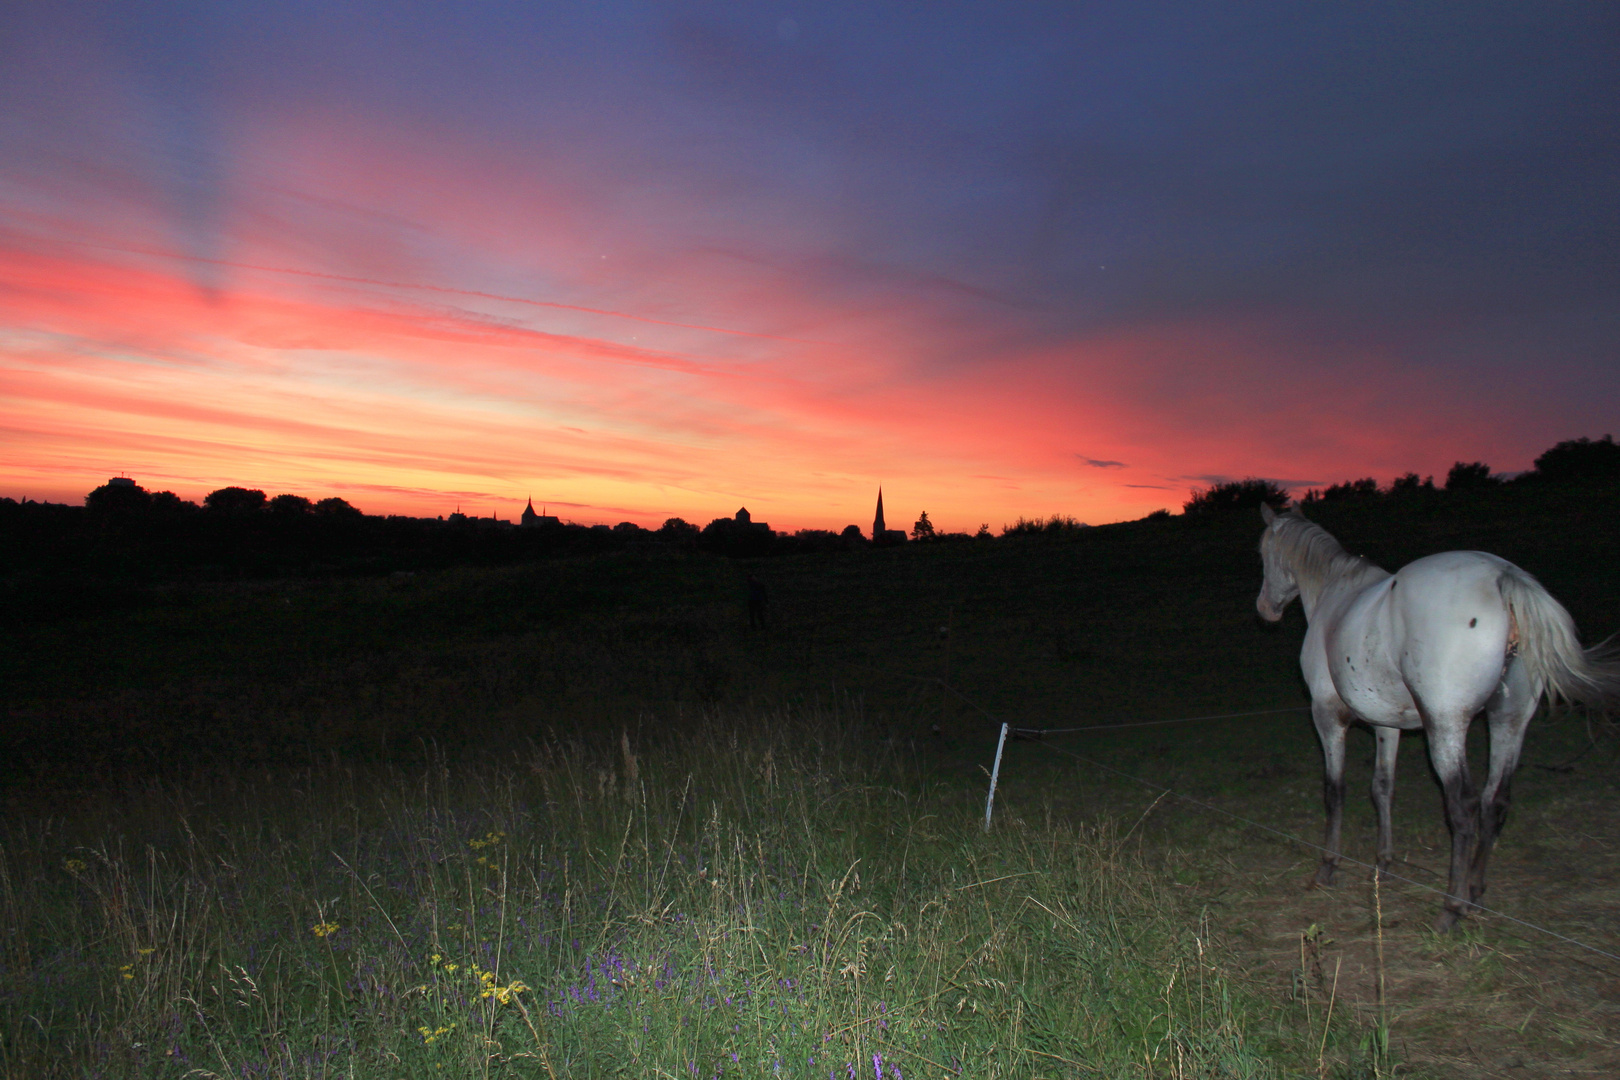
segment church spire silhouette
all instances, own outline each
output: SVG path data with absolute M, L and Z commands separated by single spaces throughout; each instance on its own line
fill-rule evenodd
M 872 539 L 876 542 L 881 542 L 885 539 L 886 527 L 884 515 L 882 490 L 880 485 L 877 498 L 876 510 L 872 533 Z

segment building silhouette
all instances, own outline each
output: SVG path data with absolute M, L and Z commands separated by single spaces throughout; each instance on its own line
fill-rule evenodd
M 536 514 L 532 506 L 532 499 L 530 497 L 520 519 L 520 526 L 528 528 L 560 524 L 559 518 L 542 513 Z
M 908 538 L 905 530 L 887 530 L 884 514 L 882 489 L 880 485 L 878 492 L 875 516 L 872 533 L 873 544 L 884 545 L 902 543 Z
M 737 526 L 746 529 L 766 533 L 771 532 L 768 523 L 757 523 L 752 521 L 750 513 L 745 507 L 741 507 L 737 512 L 733 520 Z

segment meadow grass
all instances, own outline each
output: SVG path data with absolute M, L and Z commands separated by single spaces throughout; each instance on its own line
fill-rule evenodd
M 630 727 L 617 739 L 549 738 L 506 760 L 400 769 L 329 764 L 288 772 L 163 782 L 109 792 L 50 814 L 13 814 L 0 841 L 0 892 L 6 923 L 0 1060 L 8 1077 L 768 1076 L 858 1078 L 1040 1076 L 1258 1077 L 1279 1075 L 1275 1057 L 1306 1059 L 1308 1036 L 1231 988 L 1218 949 L 1111 818 L 1004 817 L 988 835 L 979 827 L 979 791 L 945 781 L 901 739 L 867 724 L 853 709 L 709 714 L 679 730 Z
M 1194 715 L 1300 704 L 1298 607 L 1278 629 L 1255 625 L 1258 516 L 1137 523 L 1042 536 L 745 562 L 658 551 L 391 579 L 154 585 L 140 603 L 100 612 L 10 604 L 0 616 L 0 708 L 0 1072 L 8 1077 L 590 1075 L 989 1076 L 1297 1075 L 1367 1071 L 1368 1014 L 1341 983 L 1330 1026 L 1331 964 L 1316 987 L 1293 954 L 1319 920 L 1343 943 L 1366 913 L 1291 884 L 1315 858 L 1200 816 L 1056 752 L 1066 748 L 1309 838 L 1320 834 L 1319 757 L 1308 723 L 1295 716 L 1101 734 L 1009 747 L 994 833 L 978 831 L 994 724 L 925 678 L 943 675 L 996 718 L 1040 727 Z M 1423 938 L 1434 897 L 1393 895 L 1394 1034 L 1434 1061 L 1547 1051 L 1548 1068 L 1606 1059 L 1613 1025 L 1587 1039 L 1577 1018 L 1600 1014 L 1606 990 L 1544 949 L 1501 970 L 1555 986 L 1500 995 L 1470 951 L 1484 921 L 1449 942 Z M 1614 631 L 1620 584 L 1619 496 L 1613 492 L 1321 507 L 1319 517 L 1349 545 L 1390 566 L 1447 547 L 1482 547 L 1515 558 L 1570 605 L 1589 641 Z M 1577 857 L 1592 894 L 1571 895 L 1550 921 L 1603 944 L 1609 926 L 1601 843 L 1569 829 L 1612 806 L 1612 758 L 1563 725 L 1537 720 L 1491 895 L 1534 917 L 1567 891 L 1555 871 Z M 1444 834 L 1419 742 L 1410 739 L 1397 793 L 1401 850 L 1422 863 Z M 747 571 L 771 588 L 771 627 L 750 633 L 741 603 Z M 1515 848 L 1537 855 L 1509 873 Z

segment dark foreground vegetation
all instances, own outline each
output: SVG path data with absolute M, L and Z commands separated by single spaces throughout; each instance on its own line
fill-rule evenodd
M 1612 1074 L 1620 1028 L 1602 1019 L 1607 981 L 1511 925 L 1480 918 L 1446 941 L 1422 936 L 1434 897 L 1386 888 L 1377 944 L 1389 948 L 1387 998 L 1374 1001 L 1372 899 L 1359 888 L 1301 893 L 1314 858 L 1073 759 L 1072 752 L 1298 834 L 1319 830 L 1319 766 L 1307 721 L 1292 715 L 1010 745 L 993 832 L 979 828 L 996 719 L 1052 728 L 1301 705 L 1298 609 L 1277 629 L 1254 619 L 1259 515 L 1247 505 L 1092 528 L 1061 521 L 981 540 L 733 559 L 692 544 L 639 543 L 567 557 L 371 574 L 72 576 L 14 561 L 6 577 L 0 874 L 0 1076 L 104 1076 L 1095 1076 L 1479 1075 L 1480 1053 L 1517 1075 Z M 1620 630 L 1620 484 L 1579 475 L 1317 499 L 1307 511 L 1354 550 L 1390 567 L 1449 547 L 1487 549 L 1525 566 L 1571 609 L 1589 643 Z M 1615 798 L 1615 741 L 1604 718 L 1556 712 L 1536 720 L 1492 896 L 1513 911 L 1620 952 L 1612 858 L 1570 834 L 1602 835 Z M 1417 862 L 1444 831 L 1417 738 L 1402 753 L 1400 847 Z M 748 627 L 748 575 L 769 589 L 767 626 Z M 1346 840 L 1369 838 L 1352 813 Z

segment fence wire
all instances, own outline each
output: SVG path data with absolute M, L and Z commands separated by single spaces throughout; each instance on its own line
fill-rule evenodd
M 1046 744 L 1049 749 L 1186 803 L 1205 809 L 1287 841 L 1324 854 L 1332 854 L 1325 847 L 1156 783 L 1123 771 L 1055 744 Z M 1502 919 L 1620 964 L 1620 956 L 1550 929 L 1495 909 L 1468 902 L 1445 891 L 1385 869 L 1382 873 L 1384 878 L 1401 882 L 1446 899 L 1454 899 L 1467 903 L 1470 909 Z M 1033 729 L 1010 727 L 1012 731 L 1022 734 L 1033 733 L 1052 734 L 1082 731 L 1107 730 L 1275 714 L 1310 708 L 1302 706 L 1279 709 L 1154 721 L 1060 729 Z M 947 683 L 946 689 L 994 723 L 1002 722 L 977 702 Z M 1374 865 L 1341 853 L 1337 854 L 1340 861 L 1378 872 Z

